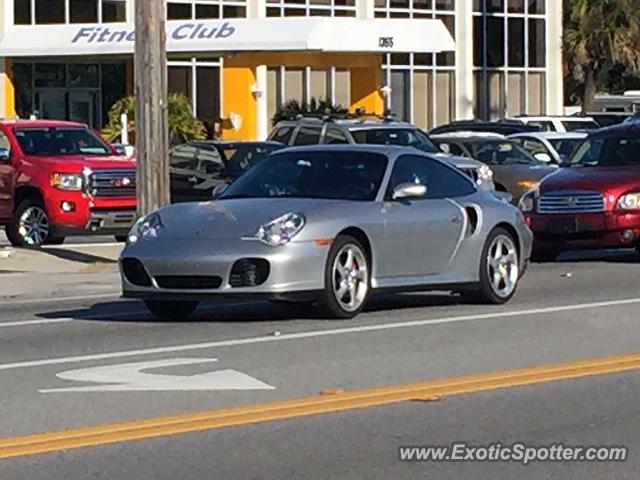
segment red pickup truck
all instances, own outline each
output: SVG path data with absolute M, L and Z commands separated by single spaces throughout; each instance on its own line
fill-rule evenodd
M 62 243 L 68 235 L 113 235 L 121 241 L 136 220 L 136 179 L 135 162 L 122 156 L 84 125 L 70 122 L 35 120 L 0 120 L 0 226 L 4 226 L 9 240 L 15 246 L 32 246 Z
M 534 235 L 533 260 L 552 261 L 564 250 L 596 248 L 636 248 L 640 252 L 640 122 L 632 122 L 603 129 L 589 135 L 573 154 L 569 168 L 563 168 L 542 180 L 537 189 L 526 194 L 520 201 L 520 207 Z

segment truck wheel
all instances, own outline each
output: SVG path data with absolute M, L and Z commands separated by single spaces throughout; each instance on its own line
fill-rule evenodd
M 335 240 L 329 252 L 325 269 L 325 287 L 321 303 L 331 317 L 339 319 L 349 319 L 355 317 L 363 308 L 366 302 L 370 288 L 370 262 L 366 255 L 365 250 L 358 240 L 348 235 L 340 235 Z
M 50 234 L 50 223 L 42 202 L 37 199 L 27 198 L 18 205 L 9 224 L 6 229 L 7 236 L 12 245 L 20 247 L 31 246 L 40 246 L 44 244 L 49 240 Z
M 162 319 L 171 320 L 181 320 L 190 315 L 195 311 L 198 305 L 198 301 L 173 301 L 151 300 L 146 300 L 145 304 L 149 311 L 155 316 Z
M 466 299 L 477 303 L 494 304 L 503 304 L 510 300 L 515 293 L 520 276 L 519 255 L 515 240 L 509 232 L 502 228 L 497 228 L 492 231 L 487 239 L 482 252 L 479 275 L 480 281 L 477 290 L 465 292 Z

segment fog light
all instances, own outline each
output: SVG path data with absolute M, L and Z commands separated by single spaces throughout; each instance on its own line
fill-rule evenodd
M 635 236 L 634 231 L 631 229 L 625 229 L 622 233 L 622 240 L 628 242 L 633 240 Z
M 65 212 L 71 212 L 75 211 L 75 204 L 72 202 L 67 201 L 63 201 L 62 203 L 61 201 L 61 209 Z

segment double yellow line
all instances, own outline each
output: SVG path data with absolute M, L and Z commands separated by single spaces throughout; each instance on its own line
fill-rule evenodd
M 335 391 L 322 395 L 283 401 L 212 410 L 186 414 L 160 417 L 9 438 L 0 440 L 0 459 L 75 448 L 108 444 L 268 421 L 377 406 L 413 400 L 426 400 L 454 395 L 511 387 L 640 369 L 640 353 L 495 372 L 345 392 Z

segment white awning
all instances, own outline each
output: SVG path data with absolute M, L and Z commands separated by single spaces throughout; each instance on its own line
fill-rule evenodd
M 295 51 L 344 52 L 405 52 L 430 53 L 455 50 L 454 39 L 440 20 L 422 19 L 385 19 L 363 20 L 351 18 L 298 18 L 287 18 L 174 21 L 167 22 L 167 52 Z M 14 26 L 8 29 L 0 40 L 0 56 L 10 57 L 39 56 L 61 56 L 131 54 L 134 50 L 135 31 L 132 24 L 92 24 L 88 25 L 56 25 Z

